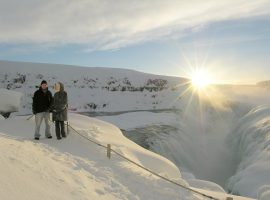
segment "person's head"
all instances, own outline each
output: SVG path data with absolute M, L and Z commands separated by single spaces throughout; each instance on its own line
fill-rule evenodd
M 42 80 L 41 84 L 40 85 L 43 90 L 47 89 L 48 88 L 47 81 L 46 80 Z
M 54 88 L 55 92 L 59 92 L 61 88 L 59 83 L 55 83 Z

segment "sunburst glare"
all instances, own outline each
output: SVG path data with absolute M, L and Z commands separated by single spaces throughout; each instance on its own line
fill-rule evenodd
M 207 72 L 207 71 L 203 69 L 198 69 L 200 70 L 194 70 L 196 71 L 192 72 L 191 77 L 191 82 L 194 89 L 203 89 L 207 87 L 211 82 L 209 72 Z

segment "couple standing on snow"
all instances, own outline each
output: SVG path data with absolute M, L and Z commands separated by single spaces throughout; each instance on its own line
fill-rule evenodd
M 32 110 L 35 117 L 35 123 L 36 125 L 35 130 L 35 134 L 34 136 L 35 140 L 39 140 L 40 134 L 40 127 L 43 120 L 44 119 L 46 127 L 45 130 L 45 136 L 50 139 L 52 138 L 49 122 L 50 116 L 50 112 L 54 113 L 53 114 L 53 121 L 55 121 L 55 130 L 57 139 L 59 140 L 63 137 L 66 137 L 65 127 L 64 125 L 64 121 L 67 121 L 68 100 L 66 91 L 64 91 L 64 85 L 60 82 L 56 83 L 54 86 L 55 93 L 53 97 L 52 94 L 48 89 L 47 81 L 43 80 L 40 85 L 39 89 L 34 93 L 33 99 Z

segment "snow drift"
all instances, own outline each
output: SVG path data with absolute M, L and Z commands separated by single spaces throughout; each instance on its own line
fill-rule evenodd
M 0 88 L 0 113 L 9 113 L 18 111 L 21 105 L 21 99 L 23 95 L 23 94 L 18 92 L 9 90 L 2 88 Z

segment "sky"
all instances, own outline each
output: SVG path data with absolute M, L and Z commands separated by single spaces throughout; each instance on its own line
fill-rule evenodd
M 146 0 L 142 1 L 136 0 L 119 0 L 115 1 L 109 0 L 26 0 L 22 1 L 12 0 L 0 0 L 0 60 L 35 62 L 42 63 L 51 63 L 95 67 L 126 68 L 144 72 L 164 75 L 189 77 L 197 69 L 202 69 L 207 72 L 211 81 L 221 83 L 254 83 L 258 81 L 270 79 L 270 0 L 176 0 Z

